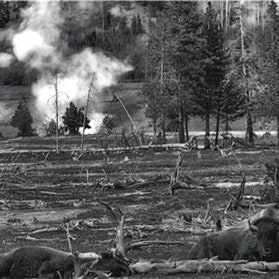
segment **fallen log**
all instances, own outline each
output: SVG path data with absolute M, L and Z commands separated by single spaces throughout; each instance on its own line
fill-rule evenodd
M 129 266 L 133 272 L 142 274 L 151 272 L 158 272 L 165 275 L 171 275 L 183 273 L 189 274 L 196 273 L 207 272 L 215 273 L 234 272 L 241 273 L 239 272 L 263 273 L 279 271 L 279 262 L 258 262 L 236 261 L 227 261 L 205 260 L 186 260 L 182 261 L 167 261 L 161 262 L 141 261 L 134 263 L 130 264 Z
M 127 251 L 132 249 L 136 249 L 144 246 L 159 245 L 167 245 L 165 246 L 175 245 L 184 246 L 185 244 L 185 242 L 175 241 L 160 241 L 157 240 L 153 241 L 143 241 L 133 242 L 126 244 L 125 250 Z

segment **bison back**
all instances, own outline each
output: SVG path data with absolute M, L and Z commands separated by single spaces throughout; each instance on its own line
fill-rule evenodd
M 207 258 L 212 258 L 214 255 L 215 257 L 212 244 L 213 235 L 209 235 L 204 237 L 203 237 L 194 245 L 190 251 L 188 258 L 191 260 Z
M 189 254 L 189 259 L 194 259 L 211 258 L 217 256 L 219 260 L 234 260 L 235 256 L 238 252 L 243 238 L 244 238 L 249 231 L 242 228 L 231 228 L 226 230 L 209 235 L 200 239 L 196 245 L 194 245 Z
M 13 278 L 28 278 L 37 277 L 38 275 L 49 274 L 57 275 L 58 270 L 62 275 L 68 271 L 74 269 L 73 259 L 70 253 L 65 252 L 57 250 L 52 248 L 41 246 L 29 246 L 15 249 L 9 255 L 9 261 L 11 262 L 10 273 L 9 275 Z

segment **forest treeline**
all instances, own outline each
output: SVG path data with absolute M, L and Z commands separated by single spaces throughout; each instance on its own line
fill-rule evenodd
M 247 120 L 247 129 L 246 138 L 247 144 L 254 145 L 253 123 L 261 118 L 266 121 L 275 120 L 279 131 L 279 66 L 279 17 L 276 3 L 272 1 L 254 1 L 251 5 L 250 1 L 224 1 L 207 2 L 193 1 L 174 1 L 106 2 L 99 2 L 98 12 L 84 11 L 85 15 L 76 12 L 78 3 L 64 1 L 60 3 L 64 20 L 61 26 L 61 47 L 67 46 L 65 56 L 70 55 L 87 47 L 97 50 L 101 50 L 107 55 L 126 61 L 134 68 L 124 76 L 122 80 L 135 80 L 144 82 L 143 93 L 146 103 L 146 114 L 151 120 L 154 132 L 162 143 L 166 142 L 166 131 L 170 129 L 178 131 L 180 143 L 189 140 L 188 120 L 197 115 L 205 120 L 205 148 L 209 148 L 212 143 L 209 139 L 212 121 L 216 127 L 214 144 L 218 145 L 221 124 L 228 133 L 230 122 L 245 116 Z M 8 68 L 4 80 L 4 84 L 15 85 L 31 84 L 37 77 L 36 70 L 28 68 L 23 62 L 15 61 Z M 0 2 L 0 28 L 4 30 L 12 26 L 20 26 L 20 10 L 28 5 L 28 2 L 16 1 L 14 2 Z M 12 48 L 7 40 L 0 44 L 0 51 L 7 52 Z M 116 8 L 123 12 L 115 13 Z

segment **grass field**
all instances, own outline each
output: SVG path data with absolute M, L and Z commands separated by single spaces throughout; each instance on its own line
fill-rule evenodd
M 74 248 L 81 252 L 92 251 L 99 253 L 113 246 L 117 224 L 96 200 L 98 198 L 122 210 L 125 215 L 125 243 L 141 240 L 181 241 L 184 245 L 164 246 L 150 246 L 129 251 L 128 257 L 132 259 L 167 259 L 171 257 L 176 260 L 185 259 L 191 246 L 204 234 L 215 229 L 215 215 L 220 214 L 224 226 L 229 226 L 259 211 L 259 207 L 251 202 L 250 209 L 234 211 L 224 214 L 224 210 L 230 199 L 231 195 L 236 196 L 241 182 L 241 170 L 246 174 L 246 195 L 261 196 L 264 187 L 265 163 L 274 161 L 278 156 L 277 149 L 235 149 L 237 159 L 233 156 L 222 157 L 218 151 L 200 151 L 201 159 L 196 151 L 184 152 L 181 172 L 181 180 L 193 179 L 191 184 L 204 187 L 185 190 L 178 190 L 174 196 L 169 195 L 168 181 L 175 168 L 177 157 L 177 151 L 126 151 L 111 153 L 93 151 L 97 140 L 88 136 L 86 140 L 87 151 L 78 160 L 78 149 L 80 142 L 79 137 L 65 137 L 61 139 L 62 151 L 57 155 L 53 149 L 55 138 L 27 138 L 2 141 L 0 157 L 1 186 L 0 199 L 0 220 L 1 224 L 0 247 L 3 252 L 19 246 L 38 244 L 68 250 L 65 230 L 61 227 L 64 218 L 69 219 L 72 226 L 71 232 L 75 237 Z M 214 209 L 211 218 L 205 220 L 207 206 L 209 199 Z M 224 275 L 209 275 L 190 276 L 190 278 L 220 278 Z M 157 273 L 139 278 L 162 278 Z M 256 278 L 255 276 L 241 275 L 241 278 Z M 235 275 L 225 275 L 229 278 L 240 278 Z M 102 185 L 114 185 L 114 187 L 102 187 Z M 277 273 L 270 276 L 277 279 Z M 190 215 L 193 222 L 187 221 Z M 240 169 L 239 159 L 242 165 Z

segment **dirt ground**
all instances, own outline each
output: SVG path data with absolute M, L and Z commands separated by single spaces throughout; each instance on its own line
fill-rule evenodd
M 247 177 L 245 195 L 261 197 L 264 189 L 265 173 L 265 163 L 274 161 L 278 156 L 277 149 L 235 149 L 235 154 L 224 157 L 217 151 L 193 151 L 184 153 L 180 179 L 195 187 L 187 190 L 177 190 L 174 196 L 169 195 L 168 182 L 176 164 L 177 152 L 173 150 L 167 151 L 127 151 L 110 153 L 106 152 L 94 152 L 89 143 L 87 151 L 81 157 L 77 149 L 78 141 L 67 139 L 63 146 L 66 147 L 58 154 L 50 149 L 50 141 L 31 138 L 27 140 L 2 141 L 0 157 L 1 186 L 0 191 L 0 221 L 1 225 L 0 242 L 1 251 L 5 252 L 17 247 L 27 245 L 44 245 L 68 251 L 68 247 L 63 220 L 70 221 L 71 233 L 75 238 L 73 242 L 74 249 L 83 252 L 93 251 L 99 253 L 114 246 L 117 223 L 103 206 L 98 203 L 97 198 L 115 207 L 119 207 L 125 215 L 125 244 L 142 240 L 152 240 L 176 241 L 178 245 L 153 245 L 130 250 L 127 255 L 132 260 L 146 259 L 168 259 L 179 260 L 186 259 L 190 248 L 202 235 L 215 230 L 216 218 L 221 218 L 224 227 L 234 224 L 260 210 L 259 202 L 251 201 L 247 209 L 241 209 L 224 214 L 224 210 L 232 196 L 238 195 L 242 170 Z M 201 274 L 174 276 L 169 278 L 259 278 L 265 275 L 229 274 Z M 163 278 L 157 274 L 150 274 L 145 276 L 141 275 L 134 278 Z M 279 274 L 268 274 L 272 278 L 279 278 Z M 211 211 L 207 213 L 208 203 Z

